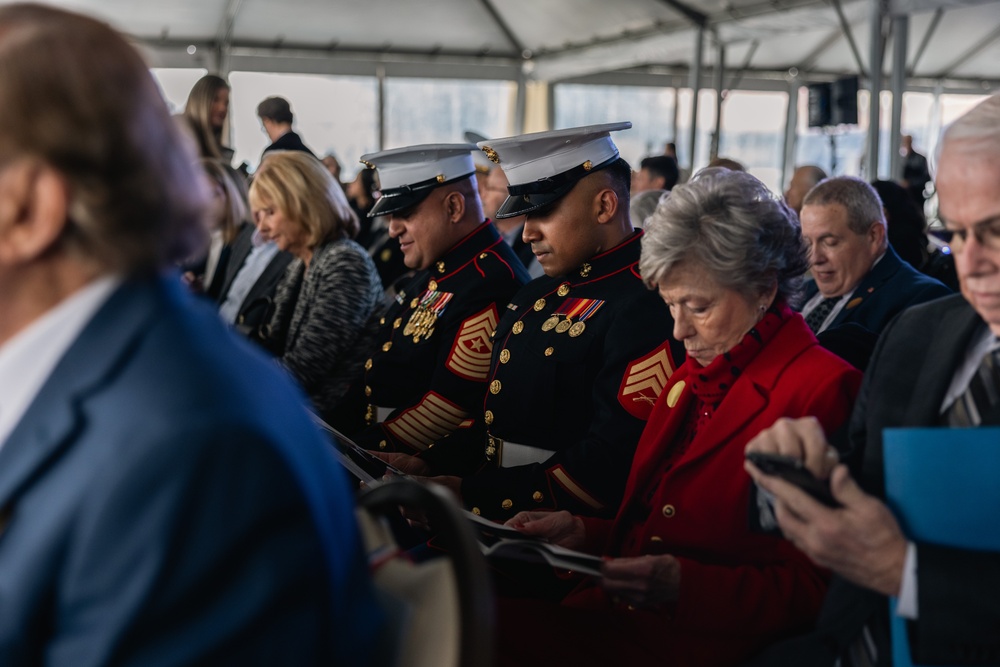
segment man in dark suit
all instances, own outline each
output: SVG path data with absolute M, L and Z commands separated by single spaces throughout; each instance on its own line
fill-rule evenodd
M 304 152 L 315 157 L 314 153 L 304 144 L 298 134 L 291 129 L 294 117 L 289 104 L 287 100 L 281 97 L 269 97 L 258 104 L 257 112 L 265 131 L 272 143 L 263 150 L 262 159 L 267 152 L 275 150 L 291 150 Z
M 301 407 L 304 397 L 263 357 L 229 333 L 211 310 L 197 304 L 167 267 L 204 241 L 205 186 L 141 56 L 106 24 L 45 6 L 16 4 L 0 7 L 0 97 L 0 304 L 0 648 L 0 665 L 274 665 L 363 664 L 381 624 L 354 520 L 350 494 L 326 443 Z
M 217 299 L 220 314 L 225 322 L 233 325 L 241 332 L 255 340 L 261 340 L 260 329 L 266 322 L 276 288 L 293 257 L 290 253 L 279 250 L 274 242 L 261 239 L 254 225 L 245 222 L 233 243 L 228 263 Z
M 859 487 L 813 420 L 780 421 L 749 444 L 748 449 L 801 457 L 814 475 L 830 479 L 831 491 L 843 508 L 827 509 L 793 486 L 747 466 L 757 483 L 775 496 L 777 518 L 784 533 L 819 564 L 839 574 L 831 587 L 817 633 L 770 650 L 755 665 L 832 665 L 839 657 L 844 665 L 891 664 L 888 645 L 886 595 L 899 598 L 898 614 L 908 619 L 913 662 L 923 664 L 1000 665 L 1000 560 L 996 553 L 970 551 L 919 542 L 907 536 L 879 498 L 883 496 L 882 433 L 887 426 L 973 426 L 1000 425 L 998 375 L 1000 323 L 1000 167 L 994 158 L 1000 149 L 1000 97 L 994 95 L 950 126 L 944 135 L 937 179 L 941 217 L 950 232 L 962 294 L 912 308 L 898 317 L 883 333 L 868 371 L 851 422 L 848 444 L 840 448 L 842 457 L 861 476 Z M 942 444 L 947 444 L 947 431 L 942 431 Z
M 877 337 L 893 317 L 907 307 L 950 294 L 950 290 L 940 282 L 921 273 L 900 259 L 888 243 L 886 223 L 880 199 L 869 183 L 853 177 L 834 177 L 822 181 L 805 196 L 800 216 L 803 236 L 810 247 L 812 280 L 807 284 L 802 313 L 811 329 L 828 348 L 864 369 Z

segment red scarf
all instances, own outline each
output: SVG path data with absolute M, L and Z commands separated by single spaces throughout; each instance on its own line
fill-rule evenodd
M 689 446 L 712 418 L 724 398 L 743 371 L 774 336 L 793 313 L 784 301 L 776 301 L 765 313 L 760 321 L 733 348 L 717 357 L 707 366 L 701 367 L 695 359 L 689 357 L 685 362 L 694 399 L 691 403 L 683 425 L 667 455 L 661 463 L 658 474 L 651 478 L 652 483 L 645 496 L 648 504 L 655 494 L 659 482 L 665 474 L 683 455 Z

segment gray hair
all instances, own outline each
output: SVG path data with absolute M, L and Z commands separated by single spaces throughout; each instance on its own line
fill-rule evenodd
M 945 143 L 960 142 L 971 152 L 997 155 L 1000 151 L 1000 95 L 993 95 L 982 101 L 972 109 L 948 126 L 938 147 L 940 149 Z
M 653 189 L 640 192 L 632 195 L 630 203 L 630 218 L 634 226 L 644 227 L 646 219 L 653 213 L 661 199 L 664 195 L 668 194 L 668 190 L 660 189 Z
M 639 267 L 644 280 L 652 287 L 662 282 L 672 270 L 682 263 L 697 264 L 710 272 L 719 283 L 754 299 L 777 284 L 777 297 L 796 306 L 808 263 L 807 251 L 795 213 L 760 181 L 748 173 L 719 168 L 706 168 L 685 184 L 674 188 L 647 220 Z
M 836 204 L 843 206 L 847 214 L 848 226 L 854 234 L 865 235 L 874 223 L 881 224 L 885 230 L 886 223 L 881 199 L 873 187 L 867 182 L 859 178 L 850 176 L 838 176 L 823 180 L 808 192 L 803 200 L 803 206 L 824 206 Z

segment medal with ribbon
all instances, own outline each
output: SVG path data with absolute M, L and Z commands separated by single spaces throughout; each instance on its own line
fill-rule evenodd
M 427 339 L 432 335 L 437 318 L 441 316 L 454 294 L 432 290 L 426 290 L 420 298 L 403 331 L 404 336 L 413 336 L 413 343 L 419 342 L 421 338 Z
M 563 333 L 568 331 L 571 337 L 576 337 L 582 334 L 586 327 L 584 322 L 595 314 L 603 306 L 604 300 L 572 298 L 567 300 L 556 310 L 554 314 L 543 323 L 542 330 L 547 331 L 555 329 L 556 333 Z

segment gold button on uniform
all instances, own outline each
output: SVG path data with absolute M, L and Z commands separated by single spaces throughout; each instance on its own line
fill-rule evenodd
M 551 356 L 554 352 L 554 348 L 552 347 L 547 347 L 544 352 L 545 356 Z
M 386 440 L 382 440 L 378 443 L 379 449 L 386 449 L 387 445 L 387 441 Z
M 502 509 L 507 510 L 511 509 L 513 507 L 513 503 L 511 499 L 506 499 L 502 501 L 501 505 Z
M 671 504 L 665 504 L 662 509 L 662 513 L 664 517 L 669 518 L 673 517 L 676 513 L 676 508 Z
M 370 386 L 365 386 L 364 391 L 365 395 L 369 398 L 372 394 L 372 390 Z
M 398 329 L 401 325 L 402 321 L 401 318 L 396 318 L 393 323 L 393 327 L 394 329 Z
M 494 415 L 491 410 L 486 410 L 484 417 L 484 421 L 486 425 L 491 425 L 494 420 Z
M 365 370 L 371 370 L 371 369 L 373 365 L 373 360 L 370 358 L 366 360 L 365 366 Z
M 392 341 L 387 341 L 382 347 L 383 352 L 387 352 L 391 349 L 392 345 Z
M 419 305 L 419 301 L 416 297 L 411 300 L 410 305 L 411 308 L 415 308 Z
M 500 354 L 499 360 L 502 364 L 506 364 L 510 358 L 510 353 L 509 349 L 503 349 Z
M 686 385 L 684 381 L 681 381 L 672 387 L 667 396 L 666 401 L 668 407 L 672 408 L 676 406 Z
M 438 285 L 436 281 L 432 279 L 432 280 L 429 281 L 427 289 L 430 291 L 435 291 L 438 289 Z
M 490 385 L 489 389 L 491 393 L 495 395 L 500 393 L 502 386 L 500 380 L 493 380 Z
M 524 327 L 524 323 L 522 321 L 518 321 L 513 325 L 512 330 L 513 334 L 519 334 L 523 331 Z
M 539 491 L 537 491 L 532 494 L 532 499 L 537 503 L 541 503 L 544 499 L 544 495 Z
M 544 309 L 546 303 L 544 298 L 539 298 L 534 304 L 533 309 L 536 311 L 540 311 Z
M 472 510 L 471 510 L 473 514 L 477 515 L 481 515 L 481 510 L 477 507 L 473 507 Z
M 381 317 L 379 323 L 381 324 L 379 325 L 384 325 L 386 320 L 385 317 Z
M 481 253 L 479 257 L 481 259 L 485 259 L 488 255 L 488 253 L 484 253 Z
M 570 287 L 568 283 L 563 283 L 558 287 L 557 294 L 560 296 L 566 296 L 570 291 Z

